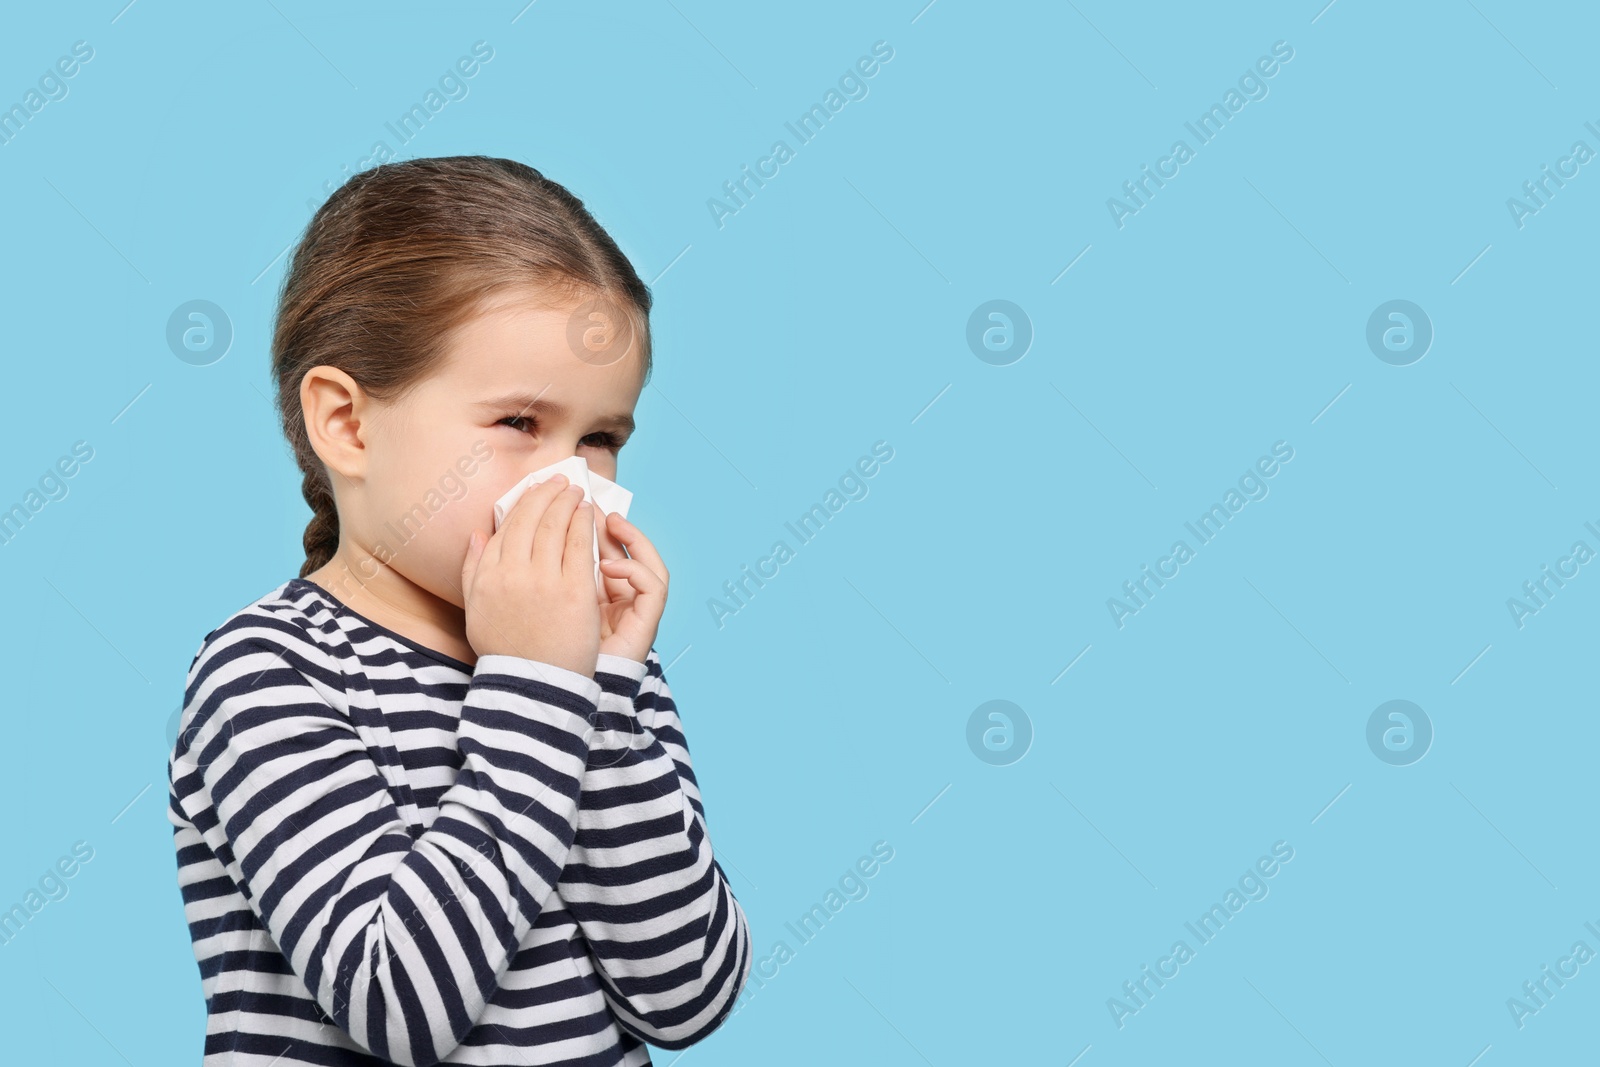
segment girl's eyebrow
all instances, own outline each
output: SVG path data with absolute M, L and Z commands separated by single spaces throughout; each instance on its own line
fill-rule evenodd
M 557 401 L 543 398 L 541 394 L 531 394 L 515 391 L 480 402 L 475 406 L 487 410 L 517 409 L 519 416 L 531 411 L 559 421 L 571 415 L 570 409 Z M 630 412 L 618 412 L 601 418 L 598 424 L 603 427 L 615 429 L 631 434 L 637 426 Z

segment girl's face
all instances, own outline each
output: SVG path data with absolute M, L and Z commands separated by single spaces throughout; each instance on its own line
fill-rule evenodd
M 618 452 L 635 428 L 632 413 L 642 388 L 642 356 L 632 335 L 606 336 L 589 314 L 595 302 L 578 300 L 545 307 L 537 294 L 525 292 L 503 298 L 459 329 L 442 367 L 395 404 L 374 404 L 357 536 L 374 557 L 443 600 L 461 607 L 460 574 L 472 530 L 494 533 L 493 503 L 527 474 L 570 456 L 582 456 L 592 471 L 617 481 Z M 595 350 L 596 339 L 613 347 Z

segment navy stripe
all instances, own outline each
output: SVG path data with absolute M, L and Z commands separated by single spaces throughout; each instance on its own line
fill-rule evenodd
M 730 1015 L 753 959 L 746 917 L 714 856 L 681 722 L 653 647 L 643 665 L 609 662 L 590 679 L 511 656 L 474 668 L 360 617 L 309 580 L 292 579 L 232 615 L 205 636 L 188 669 L 179 738 L 169 757 L 169 806 L 180 889 L 209 1017 L 203 1062 L 209 1067 L 242 1062 L 241 1057 L 334 1067 L 446 1063 L 485 1057 L 495 1062 L 546 1062 L 526 1052 L 559 1041 L 567 1047 L 562 1064 L 635 1067 L 650 1063 L 644 1042 L 679 1050 L 707 1037 Z

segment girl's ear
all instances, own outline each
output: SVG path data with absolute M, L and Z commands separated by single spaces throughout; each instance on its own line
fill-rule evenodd
M 370 399 L 350 375 L 336 367 L 321 365 L 310 368 L 303 376 L 300 387 L 300 401 L 309 442 L 320 459 L 331 469 L 349 479 L 357 479 L 364 473 L 372 410 Z

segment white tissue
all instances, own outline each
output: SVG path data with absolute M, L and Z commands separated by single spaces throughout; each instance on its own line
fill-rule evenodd
M 633 494 L 618 484 L 589 469 L 583 456 L 573 456 L 545 467 L 526 476 L 498 499 L 494 506 L 494 524 L 497 531 L 511 508 L 525 491 L 559 473 L 583 490 L 584 498 L 594 506 L 596 523 L 603 521 L 601 513 L 617 512 L 626 518 Z M 594 571 L 597 590 L 604 591 L 603 579 L 599 567 L 598 528 L 593 543 Z

